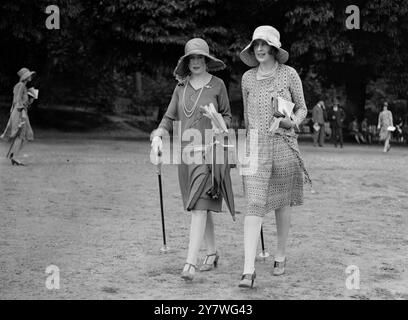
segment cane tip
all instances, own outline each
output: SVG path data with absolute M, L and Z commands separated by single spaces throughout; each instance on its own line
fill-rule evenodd
M 169 252 L 170 248 L 169 250 L 169 247 L 165 246 L 162 246 L 160 249 L 161 252 L 165 253 Z
M 264 259 L 268 257 L 269 257 L 269 253 L 267 252 L 261 252 L 259 255 L 260 257 Z

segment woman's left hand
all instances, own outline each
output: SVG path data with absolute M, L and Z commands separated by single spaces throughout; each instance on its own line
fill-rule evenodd
M 280 121 L 279 126 L 280 127 L 286 129 L 290 129 L 294 127 L 294 123 L 293 122 L 289 117 L 286 117 Z

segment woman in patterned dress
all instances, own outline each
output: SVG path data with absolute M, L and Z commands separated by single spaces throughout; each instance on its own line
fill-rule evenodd
M 222 79 L 212 75 L 207 71 L 216 71 L 225 68 L 225 64 L 220 60 L 210 55 L 208 45 L 203 39 L 195 38 L 188 41 L 185 46 L 185 55 L 180 58 L 174 73 L 180 83 L 176 87 L 167 110 L 158 128 L 151 135 L 153 153 L 157 155 L 163 150 L 162 143 L 162 137 L 172 129 L 174 121 L 180 121 L 180 135 L 188 129 L 195 129 L 199 131 L 204 141 L 205 130 L 213 129 L 211 120 L 204 115 L 200 107 L 212 103 L 223 118 L 228 128 L 232 119 L 229 101 L 225 85 Z M 216 247 L 212 212 L 221 212 L 222 197 L 215 199 L 203 191 L 193 208 L 189 207 L 188 201 L 192 192 L 197 189 L 199 182 L 199 176 L 207 164 L 188 164 L 183 161 L 178 167 L 178 177 L 183 201 L 184 209 L 191 212 L 190 238 L 187 258 L 181 277 L 186 280 L 193 280 L 199 251 L 203 238 L 206 244 L 207 254 L 201 266 L 199 271 L 208 271 L 217 266 L 219 256 Z M 182 151 L 190 142 L 181 141 Z
M 277 230 L 277 250 L 275 256 L 273 275 L 283 275 L 286 262 L 285 253 L 290 224 L 291 207 L 303 205 L 303 186 L 305 173 L 305 181 L 311 182 L 300 155 L 297 142 L 297 136 L 294 131 L 294 127 L 300 125 L 307 113 L 301 80 L 294 68 L 284 64 L 288 59 L 288 53 L 281 48 L 280 35 L 276 29 L 270 26 L 259 26 L 254 32 L 251 43 L 240 53 L 240 57 L 243 62 L 253 68 L 244 73 L 242 80 L 242 88 L 245 124 L 250 136 L 253 129 L 258 130 L 258 167 L 256 173 L 244 176 L 247 200 L 247 209 L 244 225 L 244 237 L 245 261 L 243 274 L 239 286 L 244 287 L 253 287 L 255 276 L 255 258 L 263 217 L 268 213 L 275 211 Z M 277 111 L 277 106 L 270 101 L 279 97 L 295 103 L 292 116 L 282 118 L 283 114 Z M 270 131 L 271 124 L 279 120 L 279 127 L 274 131 Z
M 384 147 L 383 152 L 387 152 L 391 149 L 390 148 L 391 131 L 388 130 L 388 127 L 393 126 L 393 118 L 392 114 L 390 110 L 388 110 L 388 103 L 384 102 L 383 106 L 383 110 L 379 115 L 378 121 L 379 137 L 380 141 L 384 141 Z
M 30 141 L 34 139 L 33 134 L 28 115 L 27 109 L 35 97 L 34 95 L 35 91 L 28 91 L 27 87 L 27 83 L 32 80 L 32 76 L 36 73 L 26 68 L 22 68 L 17 73 L 20 79 L 18 83 L 14 86 L 13 93 L 13 101 L 8 122 L 6 128 L 0 138 L 10 140 L 13 142 L 8 156 L 11 161 L 12 165 L 25 165 L 16 159 L 26 141 Z

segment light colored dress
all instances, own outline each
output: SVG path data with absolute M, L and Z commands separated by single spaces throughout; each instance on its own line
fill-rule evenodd
M 185 85 L 177 85 L 174 91 L 168 108 L 158 128 L 170 132 L 173 127 L 173 121 L 180 121 L 181 128 L 178 134 L 182 135 L 185 130 L 192 128 L 199 130 L 204 143 L 206 129 L 212 129 L 211 120 L 203 115 L 203 113 L 199 107 L 213 103 L 215 108 L 222 116 L 227 126 L 230 126 L 232 116 L 226 88 L 223 80 L 213 75 L 211 80 L 203 89 L 200 96 L 201 89 L 195 90 L 188 81 Z M 188 164 L 182 163 L 178 165 L 178 177 L 183 201 L 184 209 L 187 210 L 188 205 L 188 201 L 191 196 L 190 191 L 198 189 L 199 180 L 197 176 L 204 173 L 207 165 L 204 161 L 203 164 Z M 222 197 L 215 199 L 211 197 L 203 191 L 195 205 L 191 210 L 209 210 L 217 212 L 221 211 L 222 207 Z M 193 109 L 194 104 L 197 100 L 197 107 L 191 117 L 187 117 L 183 110 L 183 98 L 185 90 L 185 105 L 189 110 Z M 191 144 L 191 141 L 181 141 L 181 147 L 182 151 L 186 145 Z
M 386 129 L 390 126 L 393 126 L 393 119 L 392 114 L 390 110 L 383 110 L 381 113 L 380 111 L 378 123 L 380 127 L 379 137 L 380 141 L 385 141 L 386 139 L 391 137 L 391 132 Z
M 294 115 L 292 119 L 298 126 L 303 121 L 307 113 L 301 80 L 294 68 L 280 63 L 274 76 L 260 80 L 256 80 L 257 67 L 251 69 L 244 73 L 242 80 L 242 88 L 244 108 L 244 117 L 247 129 L 258 129 L 258 168 L 255 174 L 244 176 L 244 183 L 246 188 L 247 202 L 247 215 L 263 216 L 276 209 L 288 206 L 295 206 L 303 204 L 303 195 L 304 173 L 306 174 L 306 181 L 311 182 L 304 165 L 298 149 L 297 138 L 293 128 L 289 129 L 278 128 L 273 135 L 269 132 L 270 124 L 275 111 L 271 103 L 272 97 L 280 97 L 294 103 Z
M 26 85 L 22 82 L 18 82 L 15 86 L 13 90 L 13 101 L 12 106 L 10 112 L 11 113 L 6 128 L 0 138 L 5 139 L 12 139 L 17 135 L 24 140 L 33 140 L 34 138 L 33 132 L 30 123 L 27 110 L 28 106 L 28 97 Z M 24 123 L 19 132 L 19 126 L 23 121 Z M 24 114 L 25 120 L 23 117 Z

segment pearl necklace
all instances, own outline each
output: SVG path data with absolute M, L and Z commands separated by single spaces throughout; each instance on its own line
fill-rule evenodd
M 197 108 L 197 104 L 200 98 L 202 93 L 205 86 L 202 87 L 196 100 L 192 108 L 190 109 L 187 108 L 185 101 L 185 96 L 187 87 L 189 82 L 187 80 L 183 93 L 182 101 L 182 105 L 183 111 L 186 117 L 189 118 L 193 115 L 196 108 Z

